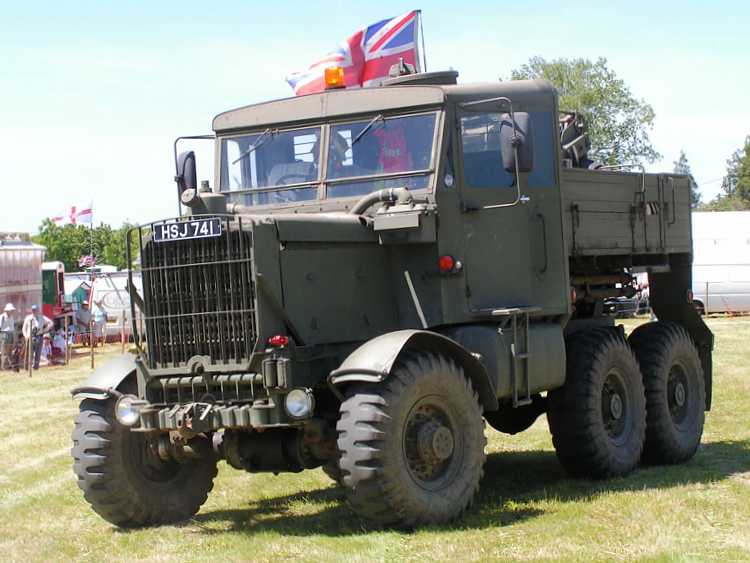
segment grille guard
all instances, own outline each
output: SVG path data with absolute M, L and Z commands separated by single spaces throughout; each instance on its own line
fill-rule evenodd
M 254 266 L 252 220 L 236 215 L 207 215 L 167 219 L 131 228 L 127 235 L 128 283 L 131 294 L 131 316 L 134 339 L 138 345 L 144 368 L 153 376 L 189 373 L 193 371 L 216 373 L 247 372 L 257 350 L 258 342 L 257 282 Z M 201 217 L 215 217 L 220 219 L 223 234 L 218 237 L 155 242 L 152 238 L 153 228 L 165 224 L 180 223 Z M 143 300 L 138 296 L 133 283 L 133 274 L 139 272 L 142 280 Z M 135 306 L 141 309 L 140 319 L 146 331 L 139 331 Z M 134 244 L 139 254 L 139 267 L 133 267 Z

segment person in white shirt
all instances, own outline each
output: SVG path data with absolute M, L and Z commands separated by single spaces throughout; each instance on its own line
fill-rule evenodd
M 93 329 L 92 322 L 92 315 L 90 310 L 88 301 L 81 301 L 79 310 L 75 314 L 74 321 L 75 319 L 75 328 L 78 334 L 82 335 L 82 341 L 88 344 L 88 340 L 86 336 L 91 337 L 90 333 Z
M 23 324 L 22 331 L 24 338 L 28 339 L 32 338 L 32 347 L 34 359 L 33 369 L 38 369 L 40 360 L 41 350 L 43 342 L 43 336 L 54 329 L 54 323 L 47 317 L 42 314 L 37 305 L 32 305 L 30 314 L 26 316 Z
M 15 338 L 15 323 L 16 307 L 11 303 L 7 303 L 4 308 L 3 312 L 0 316 L 0 369 L 9 369 L 11 366 L 11 356 Z
M 106 333 L 107 313 L 102 300 L 95 302 L 95 307 L 93 311 L 95 345 L 101 343 L 103 346 L 106 342 Z

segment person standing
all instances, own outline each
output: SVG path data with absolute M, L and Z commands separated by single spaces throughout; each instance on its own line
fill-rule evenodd
M 102 346 L 106 341 L 106 334 L 107 312 L 101 299 L 95 302 L 96 307 L 93 312 L 95 344 L 96 346 L 101 342 Z
M 22 334 L 27 341 L 31 337 L 32 347 L 32 351 L 34 359 L 33 368 L 39 369 L 40 358 L 44 335 L 54 329 L 54 323 L 47 317 L 42 314 L 37 305 L 32 305 L 30 314 L 26 316 L 22 328 Z
M 92 329 L 91 325 L 92 317 L 88 301 L 85 300 L 80 303 L 80 307 L 75 316 L 75 323 L 76 331 L 82 336 L 82 340 L 88 344 L 88 340 L 83 337 L 87 334 L 89 338 L 93 337 L 90 333 Z
M 11 303 L 7 303 L 4 308 L 3 312 L 0 316 L 0 369 L 11 369 L 11 358 L 15 337 L 15 315 L 16 307 Z

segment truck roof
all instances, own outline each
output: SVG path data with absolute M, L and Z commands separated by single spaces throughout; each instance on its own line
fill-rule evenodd
M 540 80 L 517 81 L 447 85 L 398 85 L 373 88 L 331 90 L 324 92 L 254 104 L 220 113 L 213 119 L 213 130 L 218 133 L 285 123 L 320 121 L 339 116 L 395 110 L 402 108 L 438 107 L 448 101 L 459 102 L 474 101 L 493 97 L 506 96 L 523 101 L 524 109 L 552 110 L 551 104 L 554 88 L 548 81 Z

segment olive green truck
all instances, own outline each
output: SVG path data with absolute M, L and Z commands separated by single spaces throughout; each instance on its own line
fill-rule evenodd
M 142 277 L 142 292 L 130 284 L 137 351 L 104 365 L 72 392 L 81 405 L 73 433 L 74 470 L 87 501 L 101 517 L 121 527 L 151 525 L 188 519 L 197 512 L 211 491 L 219 460 L 247 472 L 295 472 L 320 467 L 343 489 L 354 512 L 381 525 L 410 527 L 453 520 L 468 508 L 482 480 L 487 426 L 515 435 L 546 413 L 558 459 L 572 477 L 601 478 L 626 475 L 640 464 L 680 464 L 695 455 L 711 400 L 713 336 L 691 303 L 690 189 L 686 176 L 644 173 L 629 167 L 603 167 L 588 159 L 585 126 L 576 114 L 560 114 L 555 88 L 541 80 L 457 85 L 455 71 L 398 76 L 376 88 L 325 92 L 238 108 L 215 117 L 215 179 L 197 186 L 194 152 L 176 158 L 180 216 L 135 227 L 127 240 L 130 264 Z M 651 306 L 659 321 L 642 324 L 627 337 L 607 313 L 605 301 L 634 295 L 637 273 L 648 272 Z

